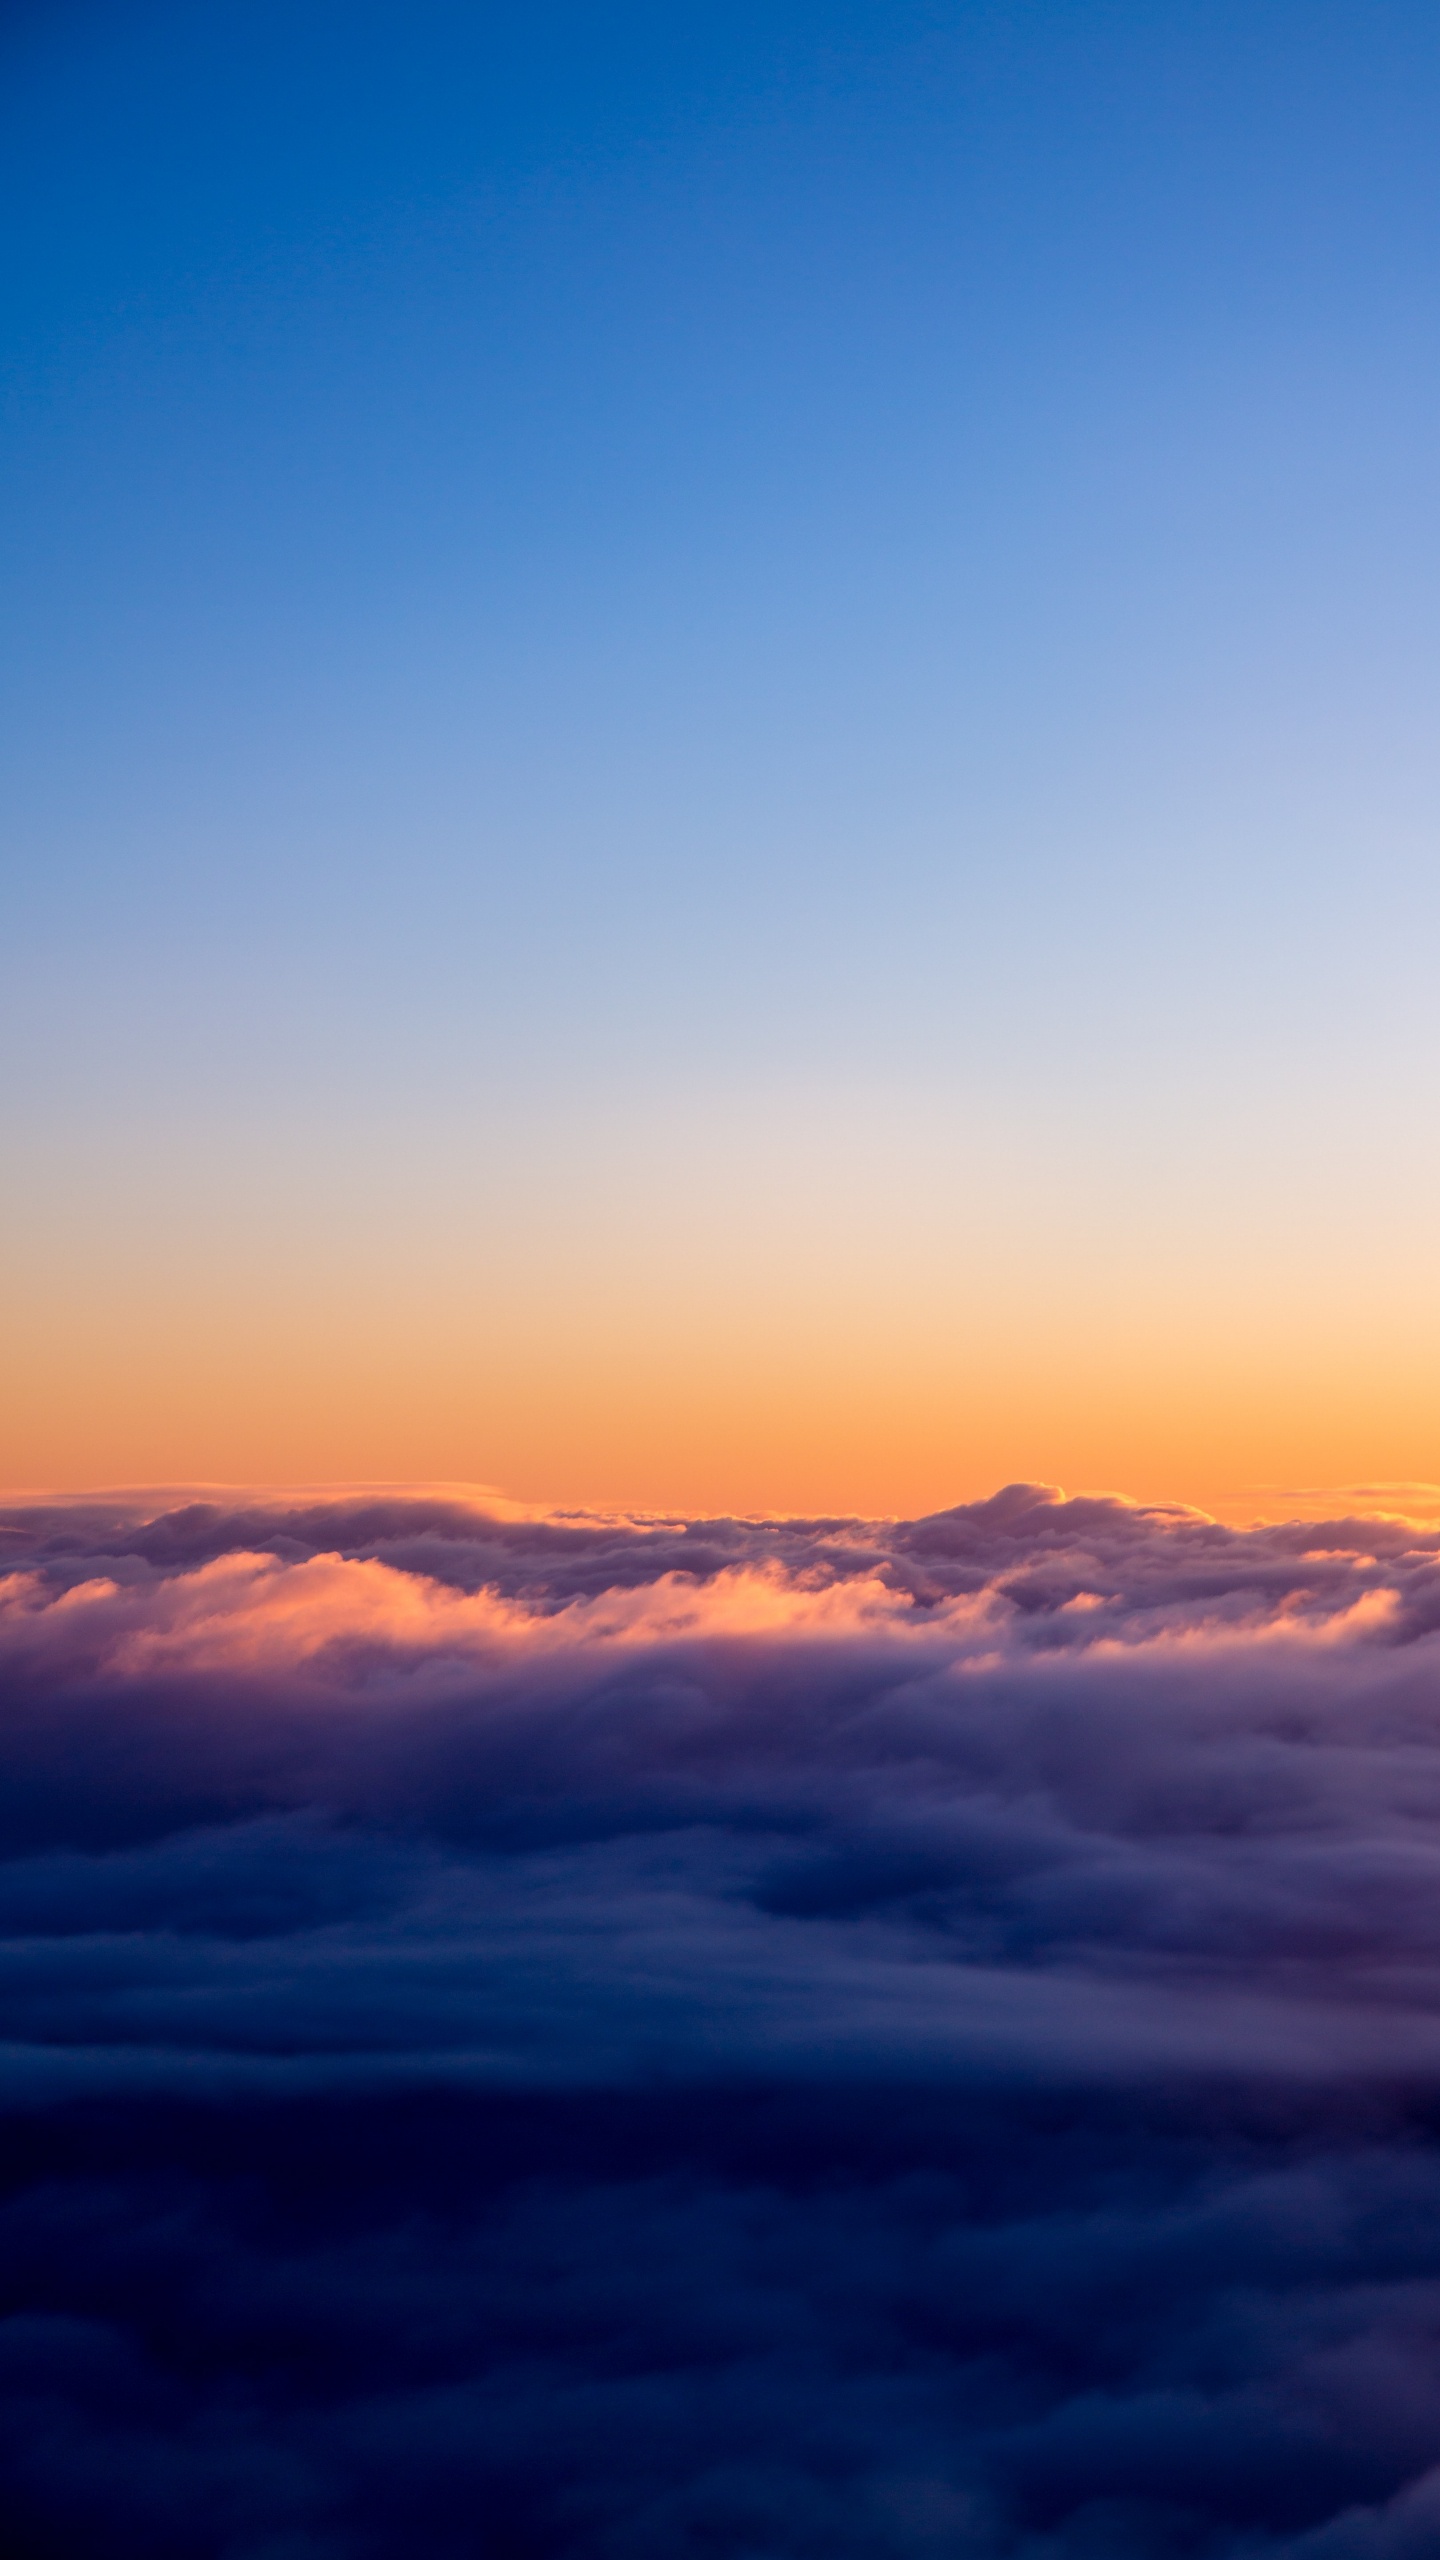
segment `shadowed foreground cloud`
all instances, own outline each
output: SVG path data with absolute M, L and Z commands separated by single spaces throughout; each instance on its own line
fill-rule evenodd
M 1417 2560 L 1440 2549 L 1440 1532 L 1374 1517 L 1252 1530 L 1016 1486 L 990 1502 L 907 1523 L 547 1519 L 440 1498 L 25 1508 L 0 1520 L 0 1925 L 5 1941 L 3 2477 L 8 2552 L 166 2560 L 669 2560 Z

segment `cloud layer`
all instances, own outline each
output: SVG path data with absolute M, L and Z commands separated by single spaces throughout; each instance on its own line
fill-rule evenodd
M 1236 1532 L 1199 1517 L 1013 1486 L 990 1502 L 906 1524 L 549 1518 L 440 1498 L 27 1508 L 0 1519 L 0 1918 L 5 1964 L 4 2479 L 20 2551 L 249 2560 L 472 2560 L 819 2560 L 1413 2560 L 1440 2541 L 1440 1533 L 1376 1517 Z

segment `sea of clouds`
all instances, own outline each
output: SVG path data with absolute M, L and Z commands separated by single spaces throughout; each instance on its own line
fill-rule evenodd
M 1440 2550 L 1440 1534 L 1383 1516 L 1253 1529 L 1024 1487 L 919 1522 L 747 1521 L 564 1517 L 445 1497 L 28 1505 L 0 1517 L 0 1913 L 4 1975 L 0 2214 L 0 2512 L 16 2560 L 1106 2560 L 1426 2560 Z

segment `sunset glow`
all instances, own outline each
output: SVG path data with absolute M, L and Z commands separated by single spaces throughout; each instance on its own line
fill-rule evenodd
M 108 0 L 0 6 L 0 686 L 5 698 L 0 1003 L 0 2555 L 12 2560 L 1432 2560 L 1440 2550 L 1440 468 L 1440 14 L 1401 0 Z

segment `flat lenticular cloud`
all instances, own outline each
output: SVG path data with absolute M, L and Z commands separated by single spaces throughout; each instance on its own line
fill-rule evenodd
M 1 1521 L 0 1931 L 4 1931 L 9 2407 L 0 2455 L 21 2550 L 270 2559 L 443 2555 L 983 2555 L 985 2560 L 1411 2560 L 1440 2535 L 1440 1533 L 1389 1515 L 1256 1528 L 1024 1487 L 918 1522 L 600 1519 L 432 1497 L 26 1505 Z

